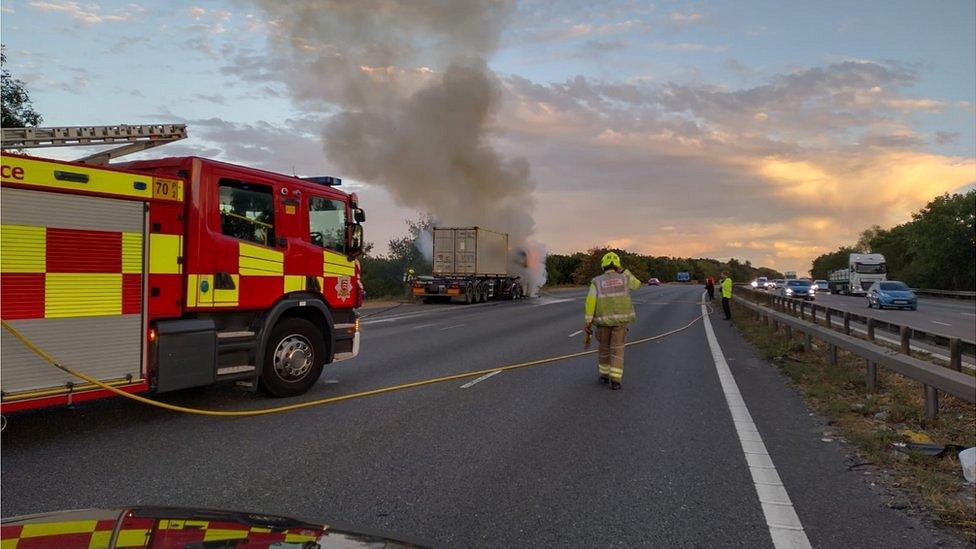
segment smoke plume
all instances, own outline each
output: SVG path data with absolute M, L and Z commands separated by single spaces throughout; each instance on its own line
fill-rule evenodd
M 503 158 L 489 140 L 490 128 L 501 99 L 501 83 L 486 63 L 515 7 L 512 1 L 456 0 L 321 0 L 294 1 L 258 0 L 269 19 L 273 70 L 286 84 L 298 104 L 330 115 L 324 131 L 325 153 L 345 176 L 385 187 L 399 204 L 432 214 L 444 226 L 479 226 L 509 233 L 513 273 L 522 275 L 533 293 L 544 281 L 544 249 L 533 241 L 533 185 L 527 160 Z M 536 263 L 527 266 L 524 257 Z

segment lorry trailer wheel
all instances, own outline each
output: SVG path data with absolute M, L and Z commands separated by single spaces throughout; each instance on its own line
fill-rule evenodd
M 469 285 L 466 289 L 465 294 L 465 303 L 468 304 L 472 304 L 474 301 L 474 293 L 472 288 L 473 287 Z
M 326 346 L 321 332 L 309 321 L 297 318 L 286 318 L 276 324 L 270 335 L 261 376 L 261 386 L 268 393 L 276 397 L 294 396 L 305 393 L 320 378 L 326 359 Z

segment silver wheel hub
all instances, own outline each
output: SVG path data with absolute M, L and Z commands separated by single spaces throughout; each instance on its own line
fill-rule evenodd
M 314 352 L 310 343 L 304 336 L 293 334 L 284 338 L 278 343 L 273 356 L 275 370 L 279 377 L 287 381 L 297 381 L 304 377 L 312 367 L 314 359 Z

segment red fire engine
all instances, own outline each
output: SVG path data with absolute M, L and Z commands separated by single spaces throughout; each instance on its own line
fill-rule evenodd
M 0 317 L 59 361 L 126 392 L 164 392 L 227 381 L 282 397 L 305 392 L 317 381 L 325 364 L 354 357 L 359 351 L 358 308 L 363 303 L 358 258 L 362 251 L 364 214 L 356 195 L 339 191 L 339 178 L 299 178 L 197 157 L 176 157 L 105 165 L 111 158 L 185 137 L 185 125 L 3 129 L 3 149 L 121 143 L 119 148 L 67 163 L 17 154 L 3 154 L 0 175 L 0 254 Z M 41 361 L 4 329 L 0 349 L 2 412 L 77 402 L 111 395 L 109 391 L 81 382 Z

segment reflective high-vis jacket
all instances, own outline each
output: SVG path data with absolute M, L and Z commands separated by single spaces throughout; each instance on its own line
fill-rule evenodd
M 726 277 L 721 284 L 721 293 L 723 298 L 732 298 L 732 289 L 733 283 L 731 277 Z
M 621 273 L 610 270 L 592 280 L 585 304 L 585 322 L 595 324 L 599 326 L 622 326 L 636 321 L 636 314 L 629 296 L 629 290 L 635 290 L 641 287 L 641 281 L 628 271 Z

